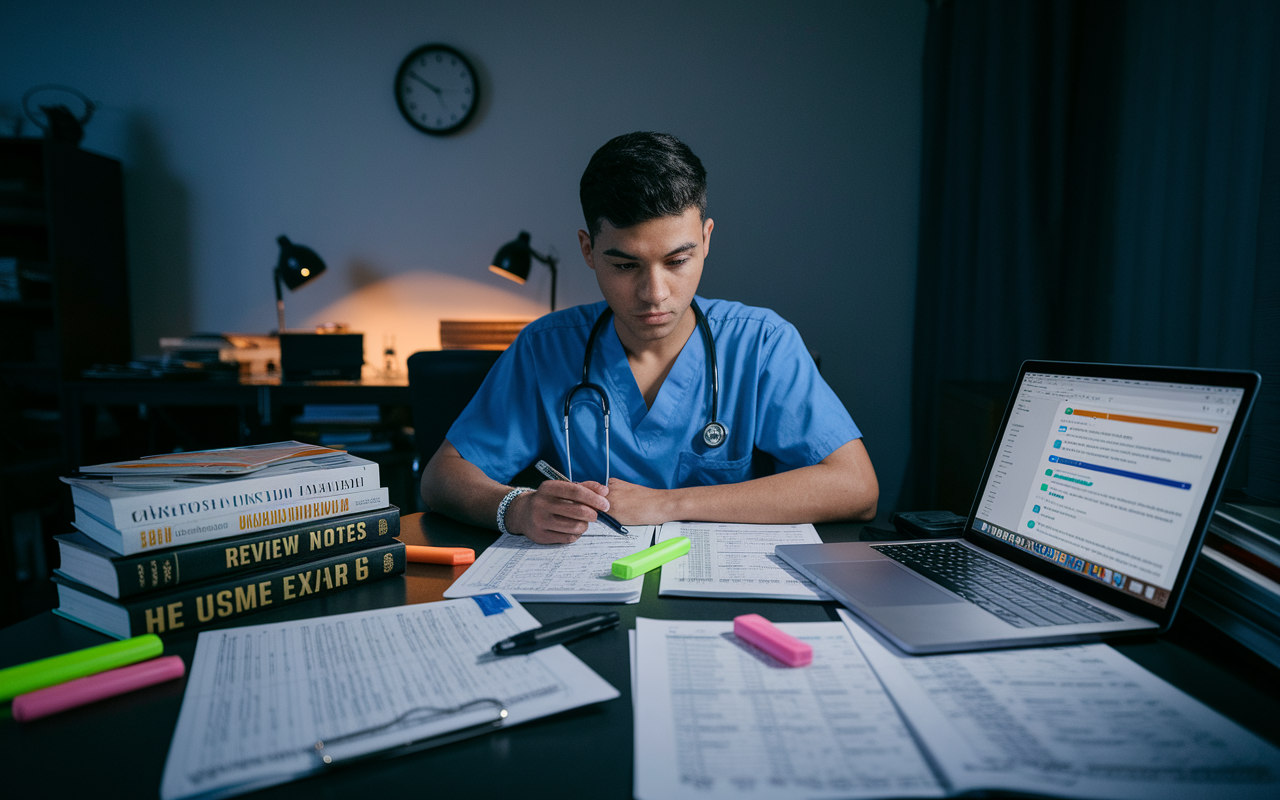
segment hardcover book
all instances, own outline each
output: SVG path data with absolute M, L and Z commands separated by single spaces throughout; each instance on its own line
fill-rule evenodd
M 126 556 L 115 553 L 79 531 L 54 537 L 60 548 L 61 566 L 57 573 L 117 599 L 158 591 L 293 563 L 307 562 L 323 555 L 335 555 L 385 543 L 398 536 L 400 512 L 396 506 L 389 506 L 381 510 L 335 517 L 171 549 Z
M 299 502 L 292 501 L 267 507 L 182 522 L 154 523 L 118 530 L 78 507 L 73 525 L 92 539 L 120 555 L 130 555 L 226 538 L 252 532 L 344 515 L 381 509 L 389 506 L 389 494 L 387 488 L 373 488 Z
M 74 505 L 111 527 L 121 530 L 151 524 L 180 524 L 225 514 L 247 512 L 270 506 L 319 498 L 362 489 L 377 489 L 380 485 L 378 464 L 342 452 L 327 456 L 290 462 L 265 468 L 247 477 L 214 479 L 173 477 L 144 479 L 136 482 L 106 478 L 61 478 L 71 487 Z
M 53 613 L 121 639 L 148 633 L 163 634 L 189 631 L 238 618 L 257 611 L 317 597 L 402 574 L 405 569 L 405 546 L 397 540 L 370 548 L 331 556 L 303 564 L 294 564 L 264 572 L 242 575 L 228 580 L 177 588 L 173 591 L 144 595 L 132 600 L 115 600 L 89 587 L 61 576 L 55 576 L 59 595 L 59 606 Z
M 272 465 L 298 459 L 306 459 L 321 455 L 334 455 L 339 451 L 295 441 L 273 443 L 209 450 L 153 455 L 133 460 L 81 467 L 80 472 L 87 474 L 126 475 L 245 475 Z

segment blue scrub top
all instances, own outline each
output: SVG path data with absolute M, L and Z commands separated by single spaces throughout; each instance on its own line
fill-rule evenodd
M 698 298 L 714 338 L 720 373 L 719 419 L 728 429 L 727 442 L 715 449 L 704 444 L 700 433 L 710 418 L 711 392 L 704 337 L 697 327 L 674 362 L 651 408 L 646 406 L 612 322 L 607 323 L 597 339 L 590 367 L 590 380 L 608 392 L 610 407 L 611 476 L 654 489 L 741 482 L 758 476 L 753 469 L 753 447 L 771 456 L 778 472 L 818 463 L 841 446 L 862 436 L 846 409 L 820 375 L 796 328 L 772 311 L 731 302 Z M 603 301 L 556 312 L 530 323 L 496 363 L 478 392 L 446 436 L 462 456 L 494 480 L 505 483 L 541 458 L 568 473 L 562 420 L 565 395 L 582 380 L 583 356 L 591 329 L 606 305 Z M 573 480 L 605 480 L 603 415 L 597 393 L 582 389 L 575 394 L 570 416 Z

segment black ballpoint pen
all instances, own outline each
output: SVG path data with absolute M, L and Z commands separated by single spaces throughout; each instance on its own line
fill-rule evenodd
M 537 470 L 550 479 L 571 482 L 570 479 L 558 471 L 544 460 L 539 460 L 535 466 Z M 629 534 L 629 531 L 624 527 L 614 518 L 608 514 L 602 511 L 596 511 L 598 518 L 609 527 L 621 534 Z
M 617 612 L 601 613 L 569 618 L 548 624 L 543 627 L 520 633 L 493 645 L 492 651 L 495 656 L 526 654 L 546 647 L 569 642 L 615 627 L 619 624 L 620 618 Z

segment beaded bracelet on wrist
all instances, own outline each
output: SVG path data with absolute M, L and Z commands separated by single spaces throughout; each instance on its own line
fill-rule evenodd
M 512 533 L 507 529 L 505 521 L 506 513 L 512 501 L 521 494 L 534 491 L 532 488 L 524 487 L 518 487 L 510 491 L 503 499 L 498 506 L 496 518 L 499 531 L 503 534 Z

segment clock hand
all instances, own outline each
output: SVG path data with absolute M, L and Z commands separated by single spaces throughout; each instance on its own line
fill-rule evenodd
M 448 110 L 448 106 L 444 103 L 442 90 L 421 78 L 415 73 L 409 70 L 408 75 L 424 85 L 436 94 L 438 100 L 445 109 Z
M 429 89 L 437 94 L 438 96 L 442 94 L 442 90 L 421 78 L 415 73 L 409 70 L 408 75 L 424 85 Z

